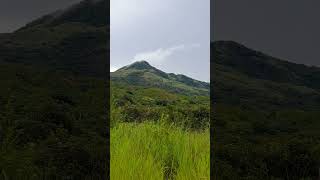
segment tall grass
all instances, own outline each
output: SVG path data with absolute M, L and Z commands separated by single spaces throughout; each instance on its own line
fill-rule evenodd
M 209 130 L 201 131 L 189 131 L 179 127 L 162 122 L 146 122 L 142 123 L 118 123 L 111 128 L 111 144 L 110 148 L 111 156 L 111 161 L 110 165 L 111 171 L 111 179 L 135 179 L 145 180 L 155 179 L 153 180 L 173 179 L 180 180 L 209 179 L 210 173 L 210 139 Z

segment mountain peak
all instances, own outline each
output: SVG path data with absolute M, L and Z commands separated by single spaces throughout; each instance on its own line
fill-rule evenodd
M 166 73 L 152 66 L 146 61 L 142 60 L 143 61 L 138 61 L 124 67 L 116 71 L 111 73 L 111 80 L 118 82 L 122 82 L 127 83 L 131 85 L 135 85 L 139 86 L 160 88 L 161 89 L 165 89 L 175 93 L 190 94 L 194 94 L 209 95 L 209 87 L 210 87 L 208 83 L 195 80 L 184 75 L 178 74 L 178 75 L 171 73 Z
M 141 70 L 144 69 L 154 69 L 154 67 L 150 65 L 147 61 L 143 60 L 139 61 L 137 61 L 126 67 L 128 68 L 132 68 Z
M 217 41 L 213 42 L 213 47 L 218 47 L 219 49 L 223 49 L 228 51 L 237 52 L 246 52 L 257 53 L 256 51 L 249 48 L 244 45 L 234 41 Z
M 83 0 L 79 2 L 64 9 L 60 9 L 54 12 L 41 17 L 27 24 L 23 27 L 17 30 L 18 31 L 24 30 L 35 27 L 42 26 L 40 27 L 46 26 L 50 27 L 51 26 L 55 26 L 67 23 L 79 23 L 96 27 L 101 27 L 109 25 L 109 13 L 107 9 L 109 9 L 109 0 Z

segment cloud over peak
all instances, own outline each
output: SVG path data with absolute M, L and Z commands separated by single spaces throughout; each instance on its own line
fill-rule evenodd
M 133 59 L 133 61 L 147 60 L 152 63 L 156 64 L 160 64 L 165 61 L 171 56 L 175 54 L 186 50 L 187 49 L 192 48 L 196 48 L 200 47 L 200 44 L 192 44 L 188 45 L 180 44 L 182 45 L 178 45 L 167 48 L 159 48 L 153 51 L 149 51 L 136 54 Z

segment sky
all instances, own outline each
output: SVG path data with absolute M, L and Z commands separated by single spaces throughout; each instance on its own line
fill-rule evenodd
M 114 71 L 119 68 L 137 61 L 143 60 L 147 61 L 153 66 L 168 73 L 183 74 L 202 81 L 210 81 L 210 0 L 151 0 L 111 0 L 111 22 L 110 26 L 111 32 L 111 56 L 110 71 Z
M 250 48 L 264 52 L 275 57 L 301 64 L 320 66 L 320 25 L 319 21 L 320 13 L 320 1 L 316 0 L 262 0 L 258 1 L 250 0 L 215 0 L 211 5 L 211 11 L 212 19 L 211 27 L 212 33 L 211 40 L 229 40 L 236 41 Z
M 67 7 L 76 3 L 80 2 L 82 0 L 0 0 L 0 33 L 6 33 L 14 31 L 23 26 L 31 21 L 49 13 L 51 13 L 59 9 L 63 9 Z

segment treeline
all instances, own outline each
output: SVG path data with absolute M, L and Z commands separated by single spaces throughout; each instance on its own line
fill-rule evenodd
M 118 122 L 131 122 L 138 123 L 146 121 L 158 121 L 161 119 L 165 119 L 169 124 L 173 124 L 191 130 L 203 130 L 209 128 L 210 117 L 209 96 L 187 96 L 170 92 L 156 88 L 149 88 L 112 83 L 111 90 L 112 97 L 111 98 L 111 124 L 114 124 Z

